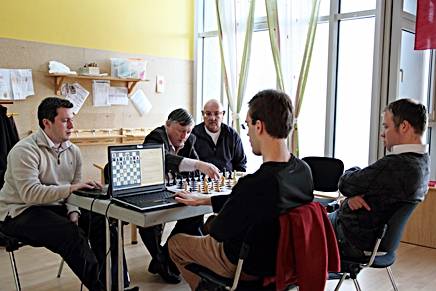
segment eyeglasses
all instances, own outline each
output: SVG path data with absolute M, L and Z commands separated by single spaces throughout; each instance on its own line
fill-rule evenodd
M 247 130 L 249 129 L 249 125 L 246 121 L 245 123 L 241 123 L 240 125 L 243 130 Z M 257 120 L 258 119 L 252 119 L 251 122 L 253 124 L 255 124 Z
M 213 117 L 211 116 L 218 117 L 222 116 L 225 112 L 226 111 L 217 111 L 213 112 L 209 111 L 202 111 L 203 116 L 209 118 Z

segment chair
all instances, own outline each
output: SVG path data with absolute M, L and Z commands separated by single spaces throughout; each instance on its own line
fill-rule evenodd
M 21 286 L 19 278 L 18 270 L 16 264 L 15 256 L 14 255 L 14 251 L 18 250 L 21 247 L 26 245 L 26 244 L 16 238 L 7 235 L 3 233 L 1 229 L 0 230 L 0 246 L 4 246 L 6 251 L 10 254 L 9 255 L 12 271 L 16 288 L 17 291 L 21 291 Z M 58 278 L 61 276 L 62 268 L 63 270 L 64 260 L 62 259 L 58 270 L 57 277 Z
M 247 233 L 242 245 L 234 278 L 225 278 L 204 267 L 194 263 L 188 264 L 185 268 L 202 278 L 197 290 L 287 290 L 298 288 L 302 291 L 319 291 L 324 290 L 328 270 L 339 270 L 339 254 L 333 229 L 328 219 L 324 208 L 318 203 L 312 202 L 290 210 L 279 216 L 280 228 L 280 236 L 277 251 L 276 274 L 271 277 L 266 277 L 256 281 L 241 281 L 240 277 L 243 264 L 249 253 L 250 245 L 250 232 Z
M 335 291 L 339 290 L 343 282 L 348 275 L 353 280 L 356 290 L 360 291 L 361 289 L 357 279 L 357 275 L 362 269 L 369 268 L 386 268 L 390 280 L 394 290 L 398 290 L 392 271 L 390 267 L 394 264 L 396 257 L 396 251 L 400 243 L 400 242 L 404 228 L 410 216 L 418 204 L 407 203 L 400 206 L 394 213 L 388 221 L 382 228 L 378 236 L 373 249 L 371 252 L 366 252 L 369 258 L 363 261 L 349 258 L 341 258 L 341 273 L 343 273 L 341 278 L 335 289 Z
M 338 182 L 344 171 L 344 165 L 342 161 L 338 159 L 330 157 L 322 157 L 310 156 L 302 158 L 309 166 L 312 173 L 312 177 L 314 185 L 314 191 L 323 192 L 336 192 L 338 193 L 337 197 L 333 198 L 329 195 L 330 196 L 325 196 L 319 193 L 316 193 L 314 201 L 319 202 L 323 205 L 327 207 L 327 211 L 331 212 L 338 208 L 338 204 L 334 202 L 340 197 L 340 193 L 338 191 Z

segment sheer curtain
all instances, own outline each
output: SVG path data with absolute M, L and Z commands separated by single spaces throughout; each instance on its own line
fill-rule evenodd
M 293 154 L 298 156 L 299 152 L 298 147 L 298 118 L 302 103 L 308 74 L 316 31 L 320 0 L 295 1 L 281 0 L 265 0 L 267 15 L 268 26 L 272 51 L 277 77 L 278 88 L 291 96 L 294 106 L 294 130 L 293 130 L 290 143 Z
M 219 43 L 220 47 L 221 63 L 223 67 L 223 77 L 225 90 L 232 115 L 232 125 L 239 132 L 241 122 L 239 115 L 241 108 L 246 86 L 246 82 L 249 65 L 254 19 L 255 0 L 240 0 L 236 1 L 222 0 L 216 0 L 216 5 Z

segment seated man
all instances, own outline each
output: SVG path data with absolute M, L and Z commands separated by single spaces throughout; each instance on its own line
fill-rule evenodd
M 198 160 L 198 156 L 194 148 L 196 138 L 191 133 L 194 123 L 193 117 L 185 109 L 176 109 L 170 113 L 164 126 L 158 127 L 145 137 L 144 144 L 154 143 L 155 144 L 163 144 L 166 152 L 165 159 L 165 167 L 167 172 L 171 171 L 173 174 L 177 172 L 189 172 L 198 170 L 212 178 L 218 178 L 219 170 L 212 164 L 206 163 Z M 161 246 L 163 226 L 163 224 L 145 228 L 139 227 L 139 232 L 142 240 L 149 252 L 152 258 L 148 270 L 154 274 L 158 273 L 167 283 L 176 284 L 180 282 L 176 267 L 171 271 L 170 267 L 172 266 L 168 256 L 167 245 Z M 179 220 L 170 235 L 182 232 L 194 235 L 201 235 L 201 228 L 203 224 L 203 215 L 195 217 Z
M 200 160 L 212 163 L 222 171 L 224 170 L 232 172 L 233 170 L 246 172 L 246 159 L 241 140 L 237 132 L 232 128 L 223 123 L 222 123 L 225 112 L 220 102 L 214 99 L 212 99 L 205 103 L 202 113 L 204 122 L 201 123 L 195 126 L 192 132 L 197 138 L 195 145 L 195 149 L 199 156 Z
M 184 192 L 178 193 L 177 201 L 189 205 L 212 205 L 213 209 L 218 215 L 211 224 L 210 235 L 204 236 L 194 236 L 186 234 L 176 234 L 169 241 L 169 249 L 170 255 L 184 278 L 194 291 L 199 282 L 199 277 L 183 268 L 188 264 L 194 262 L 204 266 L 222 276 L 230 278 L 234 275 L 241 246 L 247 232 L 256 224 L 256 230 L 252 237 L 250 252 L 243 265 L 243 275 L 246 279 L 256 277 L 271 276 L 275 274 L 276 254 L 279 235 L 279 223 L 278 218 L 280 211 L 290 209 L 311 202 L 313 198 L 313 184 L 310 170 L 307 165 L 288 151 L 286 140 L 291 130 L 293 122 L 293 112 L 291 100 L 285 93 L 273 90 L 265 90 L 256 94 L 250 101 L 246 121 L 250 141 L 253 153 L 263 157 L 263 164 L 256 172 L 239 179 L 231 194 L 214 196 Z M 293 191 L 280 191 L 283 187 L 290 187 Z
M 347 170 L 339 181 L 339 191 L 347 197 L 336 212 L 331 213 L 329 217 L 335 230 L 341 255 L 346 257 L 359 258 L 364 256 L 363 251 L 372 250 L 378 233 L 380 229 L 400 206 L 406 203 L 418 203 L 422 201 L 427 192 L 430 172 L 429 163 L 428 146 L 422 143 L 422 136 L 426 128 L 427 114 L 426 107 L 410 99 L 400 99 L 388 105 L 383 114 L 383 128 L 381 137 L 387 150 L 387 155 L 376 162 L 363 169 L 357 167 Z
M 73 121 L 72 102 L 54 97 L 50 97 L 43 100 L 38 108 L 39 127 L 38 131 L 18 142 L 9 153 L 4 185 L 0 192 L 0 227 L 5 234 L 15 237 L 32 245 L 42 246 L 60 255 L 89 290 L 106 290 L 99 278 L 100 266 L 95 254 L 91 249 L 84 231 L 88 229 L 88 224 L 79 220 L 80 213 L 78 208 L 65 204 L 65 201 L 73 191 L 83 188 L 89 189 L 101 186 L 92 181 L 85 183 L 81 182 L 81 172 L 82 162 L 79 148 L 69 142 L 73 127 Z

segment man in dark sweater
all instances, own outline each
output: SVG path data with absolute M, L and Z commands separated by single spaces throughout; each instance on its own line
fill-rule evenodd
M 204 122 L 197 125 L 193 128 L 193 133 L 197 138 L 195 145 L 196 152 L 198 153 L 200 160 L 212 163 L 222 171 L 232 172 L 233 170 L 246 172 L 246 159 L 241 140 L 238 134 L 234 129 L 223 123 L 225 112 L 221 103 L 218 100 L 212 99 L 205 103 L 202 113 Z
M 163 144 L 165 149 L 165 168 L 166 172 L 171 171 L 173 174 L 177 172 L 189 172 L 197 170 L 213 178 L 218 178 L 219 170 L 212 164 L 200 161 L 194 147 L 196 139 L 191 133 L 194 123 L 193 117 L 185 110 L 180 108 L 175 110 L 170 113 L 166 122 L 163 126 L 156 128 L 145 137 L 144 144 Z M 154 226 L 145 228 L 139 227 L 139 232 L 142 240 L 149 252 L 152 258 L 149 266 L 148 271 L 154 274 L 158 273 L 167 283 L 176 284 L 181 282 L 177 272 L 172 272 L 170 267 L 173 264 L 169 261 L 166 243 L 162 248 L 161 244 L 163 228 L 163 224 Z M 177 233 L 188 233 L 192 235 L 202 235 L 200 229 L 203 224 L 203 215 L 195 217 L 179 220 L 170 235 Z
M 424 105 L 419 104 L 410 99 L 400 99 L 388 105 L 383 114 L 383 127 L 381 135 L 388 154 L 376 162 L 363 169 L 356 167 L 347 170 L 339 180 L 339 190 L 346 198 L 337 211 L 328 215 L 334 227 L 342 256 L 357 258 L 364 256 L 364 252 L 373 248 L 379 230 L 389 219 L 399 207 L 407 203 L 418 203 L 422 201 L 427 192 L 429 179 L 429 164 L 428 145 L 422 144 L 422 136 L 426 128 L 427 112 Z
M 204 266 L 214 271 L 221 276 L 232 277 L 235 271 L 240 249 L 246 234 L 250 231 L 251 242 L 249 255 L 244 263 L 243 272 L 243 278 L 248 279 L 275 274 L 275 267 L 279 228 L 278 215 L 282 211 L 313 201 L 313 186 L 310 168 L 303 162 L 289 153 L 286 140 L 291 130 L 293 122 L 292 104 L 289 97 L 284 93 L 273 90 L 266 90 L 260 92 L 253 97 L 249 103 L 249 111 L 246 118 L 246 124 L 253 153 L 263 157 L 263 165 L 254 173 L 241 178 L 233 189 L 231 194 L 214 196 L 184 192 L 178 193 L 178 201 L 187 205 L 212 205 L 214 212 L 218 213 L 210 228 L 210 235 L 199 237 L 182 234 L 175 235 L 169 241 L 170 256 L 191 288 L 195 290 L 199 282 L 199 277 L 183 268 L 188 264 L 194 262 Z

